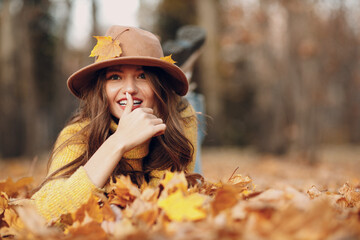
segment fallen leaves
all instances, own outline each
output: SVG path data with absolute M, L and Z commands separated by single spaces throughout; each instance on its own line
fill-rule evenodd
M 121 176 L 116 178 L 114 179 L 116 180 L 111 179 L 110 184 L 106 187 L 106 191 L 108 194 L 109 199 L 109 203 L 112 204 L 117 205 L 121 207 L 125 207 L 133 202 L 136 198 L 140 196 L 140 191 L 136 185 L 132 183 L 130 177 Z
M 355 188 L 349 185 L 350 184 L 345 184 L 339 189 L 339 193 L 343 195 L 345 200 L 348 204 L 349 207 L 353 207 L 360 208 L 360 190 L 359 188 Z
M 15 235 L 18 231 L 24 228 L 24 225 L 16 213 L 14 209 L 9 203 L 9 199 L 8 195 L 4 192 L 0 192 L 0 237 L 9 236 Z
M 28 194 L 27 194 L 29 191 L 30 185 L 33 181 L 34 180 L 30 177 L 24 177 L 26 178 L 22 178 L 15 182 L 10 178 L 7 178 L 7 180 L 3 181 L 0 182 L 0 192 L 4 192 L 5 193 L 10 197 L 28 197 Z
M 75 212 L 62 215 L 58 221 L 46 225 L 38 215 L 25 206 L 17 203 L 14 198 L 20 198 L 28 195 L 32 187 L 30 179 L 25 179 L 14 182 L 10 179 L 0 182 L 0 237 L 7 237 L 42 239 L 178 239 L 330 239 L 357 239 L 360 235 L 360 186 L 347 183 L 334 192 L 319 189 L 315 186 L 303 191 L 287 185 L 257 191 L 250 177 L 238 174 L 234 175 L 226 182 L 213 183 L 203 180 L 193 187 L 189 187 L 184 173 L 177 173 L 167 172 L 157 187 L 153 188 L 146 186 L 140 189 L 132 183 L 129 177 L 120 176 L 111 181 L 105 190 L 108 197 L 97 194 L 92 195 L 87 202 Z

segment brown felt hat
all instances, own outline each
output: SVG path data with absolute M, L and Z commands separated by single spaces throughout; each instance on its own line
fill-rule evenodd
M 162 59 L 164 56 L 162 48 L 159 39 L 153 34 L 147 31 L 135 27 L 115 26 L 111 26 L 106 33 L 105 36 L 110 36 L 113 41 L 119 44 L 122 52 L 119 56 L 109 57 L 105 57 L 105 60 L 97 57 L 94 63 L 82 68 L 70 76 L 67 81 L 68 88 L 76 96 L 80 98 L 82 95 L 82 90 L 90 83 L 93 78 L 97 77 L 96 72 L 101 69 L 116 65 L 132 65 L 151 66 L 160 68 L 168 74 L 168 78 L 164 81 L 169 81 L 175 92 L 181 96 L 184 96 L 188 90 L 188 82 L 186 77 L 182 70 L 179 67 L 172 63 Z

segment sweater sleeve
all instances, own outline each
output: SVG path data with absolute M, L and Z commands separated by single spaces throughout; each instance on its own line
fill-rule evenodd
M 51 180 L 45 184 L 42 188 L 33 195 L 32 198 L 39 213 L 49 221 L 58 219 L 63 214 L 74 211 L 80 207 L 83 204 L 87 202 L 92 192 L 96 190 L 96 186 L 92 183 L 83 167 L 79 167 L 69 178 L 60 178 Z M 81 155 L 85 149 L 85 144 L 81 142 L 81 138 L 75 140 L 56 153 L 56 148 L 60 146 L 67 141 L 70 137 L 75 136 L 82 127 L 80 124 L 73 124 L 63 129 L 58 138 L 55 145 L 55 153 L 49 169 L 49 174 L 69 163 Z

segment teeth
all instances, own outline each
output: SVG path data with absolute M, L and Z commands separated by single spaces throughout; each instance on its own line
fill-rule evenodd
M 122 100 L 118 103 L 121 104 L 119 105 L 126 106 L 127 102 L 127 100 Z M 133 100 L 133 104 L 136 105 L 142 104 L 140 103 L 143 101 L 138 100 Z

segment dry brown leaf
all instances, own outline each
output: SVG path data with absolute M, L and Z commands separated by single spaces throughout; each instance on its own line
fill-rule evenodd
M 92 221 L 83 225 L 77 226 L 79 227 L 73 228 L 73 227 L 69 229 L 69 232 L 71 239 L 92 239 L 97 240 L 108 239 L 108 237 L 106 233 L 101 226 L 101 224 L 97 222 L 93 221 Z
M 140 197 L 141 194 L 139 189 L 136 185 L 132 183 L 130 177 L 128 176 L 121 176 L 115 178 L 115 182 L 111 180 L 110 185 L 106 188 L 106 192 L 108 192 L 109 202 L 111 204 L 117 205 L 124 208 L 125 207 L 131 203 L 138 197 Z
M 152 202 L 145 201 L 139 198 L 137 198 L 132 205 L 125 210 L 125 214 L 131 219 L 134 219 L 135 222 L 141 221 L 141 222 L 145 223 L 149 226 L 153 225 L 155 222 L 159 214 L 159 210 L 156 203 Z
M 243 176 L 240 174 L 235 174 L 237 175 L 233 175 L 228 181 L 228 184 L 230 184 L 241 187 L 245 187 L 252 182 L 252 180 L 251 178 L 247 176 Z
M 4 192 L 0 192 L 0 215 L 2 215 L 6 208 L 7 209 L 8 207 L 8 202 L 9 200 L 7 194 Z
M 111 209 L 110 205 L 106 202 L 101 201 L 101 199 L 95 195 L 91 195 L 87 203 L 82 205 L 77 211 L 71 214 L 72 220 L 72 221 L 67 218 L 70 217 L 66 214 L 62 218 L 62 223 L 69 223 L 76 222 L 83 223 L 87 215 L 93 221 L 100 223 L 105 220 L 112 221 L 114 221 L 115 217 L 114 213 Z
M 313 199 L 320 196 L 322 194 L 321 191 L 320 191 L 314 186 L 312 186 L 307 192 L 307 193 L 311 199 Z
M 23 230 L 25 228 L 24 224 L 21 220 L 17 214 L 14 209 L 9 208 L 4 210 L 4 215 L 3 219 L 6 224 L 11 228 L 17 231 Z
M 226 209 L 233 208 L 231 207 L 235 206 L 239 199 L 240 199 L 239 194 L 236 188 L 230 185 L 224 185 L 224 186 L 218 189 L 215 196 L 214 200 L 211 202 L 211 206 L 213 214 L 216 215 L 220 213 L 222 211 Z
M 347 183 L 346 183 L 339 189 L 339 193 L 343 195 L 350 206 L 360 207 L 360 193 L 359 189 L 357 189 L 351 186 Z

